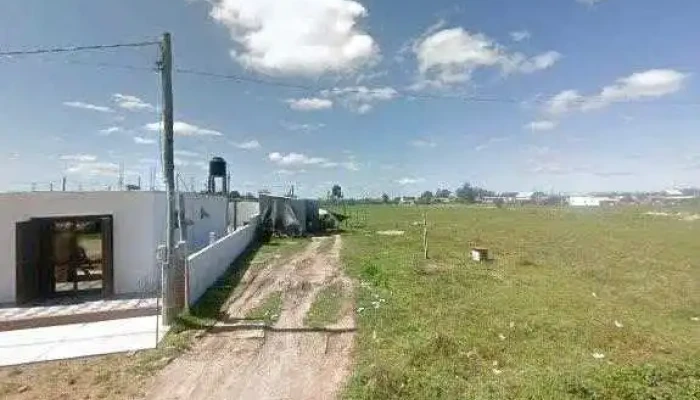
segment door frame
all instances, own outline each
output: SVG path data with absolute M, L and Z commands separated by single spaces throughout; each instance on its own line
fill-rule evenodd
M 51 225 L 56 222 L 73 221 L 80 222 L 91 221 L 100 222 L 100 232 L 102 243 L 102 297 L 106 298 L 114 296 L 114 266 L 113 253 L 114 219 L 112 214 L 98 214 L 94 215 L 67 215 L 47 217 L 34 217 L 16 223 L 16 230 L 20 223 L 30 224 L 32 233 L 36 235 L 34 248 L 39 253 L 32 258 L 36 271 L 35 294 L 33 299 L 24 298 L 28 292 L 24 278 L 24 268 L 30 267 L 26 261 L 21 262 L 20 258 L 27 259 L 23 243 L 19 242 L 20 238 L 18 234 L 16 246 L 18 251 L 16 255 L 16 300 L 18 304 L 38 299 L 44 299 L 56 297 L 53 287 L 53 275 L 50 271 L 51 267 L 51 256 L 53 252 L 53 245 L 51 235 Z

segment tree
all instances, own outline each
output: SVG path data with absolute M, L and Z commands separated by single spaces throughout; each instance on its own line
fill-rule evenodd
M 242 197 L 239 191 L 235 190 L 234 190 L 230 192 L 230 194 L 229 198 L 232 199 L 238 199 Z
M 455 193 L 459 199 L 468 203 L 473 203 L 482 198 L 485 197 L 494 195 L 494 192 L 481 188 L 474 186 L 467 182 L 462 185 L 462 187 L 458 188 Z
M 438 189 L 437 191 L 436 189 L 435 196 L 437 198 L 449 198 L 451 194 L 451 191 L 447 189 Z
M 382 202 L 386 204 L 390 202 L 390 198 L 389 198 L 388 194 L 384 193 L 382 195 Z
M 342 189 L 340 185 L 336 184 L 334 185 L 333 186 L 331 192 L 331 198 L 334 199 L 338 200 L 343 198 Z
M 422 193 L 419 199 L 419 202 L 423 204 L 430 204 L 433 198 L 434 197 L 432 192 L 428 191 L 426 191 Z

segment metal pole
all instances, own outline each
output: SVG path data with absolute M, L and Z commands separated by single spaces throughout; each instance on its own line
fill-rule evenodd
M 167 203 L 166 209 L 167 217 L 166 262 L 163 276 L 164 294 L 165 323 L 170 324 L 174 319 L 170 287 L 174 260 L 175 234 L 175 186 L 173 144 L 174 137 L 173 130 L 173 104 L 172 81 L 172 54 L 170 33 L 165 32 L 162 38 L 160 68 L 162 81 L 163 99 L 163 152 L 162 157 L 163 171 L 166 189 Z
M 66 179 L 65 175 L 62 179 L 62 191 L 65 192 L 66 190 Z

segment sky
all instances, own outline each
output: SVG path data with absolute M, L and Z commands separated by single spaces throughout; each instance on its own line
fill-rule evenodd
M 380 0 L 152 0 L 88 1 L 4 0 L 0 5 L 0 51 L 158 41 L 164 31 L 172 34 L 174 67 L 175 158 L 179 186 L 201 190 L 206 182 L 207 162 L 214 155 L 227 159 L 232 188 L 244 193 L 265 189 L 281 194 L 292 185 L 301 196 L 324 196 L 334 183 L 341 184 L 347 197 L 415 195 L 425 190 L 454 189 L 466 181 L 496 191 L 547 191 L 571 193 L 613 190 L 657 190 L 700 184 L 700 96 L 698 39 L 700 3 L 694 0 L 487 0 L 384 1 Z M 158 188 L 162 186 L 160 169 L 161 87 L 157 70 L 158 45 L 53 54 L 0 57 L 0 191 L 57 189 L 64 175 L 70 191 L 116 189 L 121 169 L 126 182 L 148 186 L 154 170 Z

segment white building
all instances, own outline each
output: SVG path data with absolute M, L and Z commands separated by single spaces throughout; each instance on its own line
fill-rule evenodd
M 153 292 L 160 284 L 160 269 L 156 260 L 156 247 L 165 242 L 166 228 L 166 197 L 164 192 L 41 192 L 0 194 L 0 299 L 0 303 L 22 303 L 67 295 L 73 296 L 87 294 L 108 297 L 116 295 Z M 217 238 L 226 235 L 228 223 L 228 201 L 225 197 L 183 193 L 188 249 L 191 253 L 208 245 L 211 231 Z M 179 229 L 175 236 L 180 238 Z
M 568 203 L 570 206 L 587 207 L 597 207 L 603 205 L 608 205 L 618 203 L 619 199 L 607 197 L 581 196 L 570 196 L 568 199 Z

